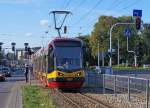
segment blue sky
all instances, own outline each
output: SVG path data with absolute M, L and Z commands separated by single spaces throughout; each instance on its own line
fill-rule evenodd
M 141 9 L 143 10 L 143 14 L 142 19 L 144 22 L 150 22 L 150 11 L 149 13 L 150 7 L 149 8 L 150 1 L 148 0 L 0 0 L 0 41 L 4 43 L 4 47 L 10 47 L 11 42 L 16 42 L 16 48 L 20 48 L 24 47 L 24 43 L 27 42 L 29 43 L 31 47 L 38 46 L 46 45 L 50 40 L 57 36 L 57 32 L 52 28 L 54 28 L 53 19 L 52 15 L 47 14 L 52 10 L 68 10 L 72 12 L 73 14 L 68 16 L 66 21 L 65 23 L 68 27 L 68 33 L 66 34 L 61 34 L 67 37 L 73 37 L 78 36 L 79 32 L 83 35 L 88 34 L 90 34 L 93 28 L 93 26 L 99 16 L 104 15 L 120 16 L 124 15 L 127 16 L 132 15 L 133 8 L 134 9 Z M 45 31 L 49 30 L 49 32 L 46 36 Z

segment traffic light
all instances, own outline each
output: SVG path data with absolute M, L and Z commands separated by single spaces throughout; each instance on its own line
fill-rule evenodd
M 64 26 L 64 32 L 66 35 L 67 31 L 67 26 Z
M 15 51 L 15 46 L 12 46 L 12 51 Z
M 143 56 L 143 50 L 142 43 L 140 41 L 136 46 L 136 50 L 135 51 L 137 56 Z
M 0 43 L 0 51 L 2 51 L 2 47 L 3 43 L 1 41 Z
M 27 48 L 28 52 L 28 55 L 31 55 L 31 48 L 29 47 Z
M 28 43 L 24 43 L 25 49 L 25 51 L 28 51 Z
M 28 48 L 28 55 L 32 55 L 33 53 L 33 52 L 29 46 Z
M 25 47 L 25 51 L 28 51 L 28 47 L 26 45 Z
M 12 51 L 15 51 L 15 47 L 16 43 L 14 42 L 11 43 L 12 47 Z
M 136 17 L 136 29 L 139 30 L 141 29 L 141 17 Z
M 2 46 L 0 46 L 0 51 L 2 51 Z

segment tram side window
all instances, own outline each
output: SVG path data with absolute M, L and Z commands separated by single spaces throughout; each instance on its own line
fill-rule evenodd
M 37 61 L 38 61 L 37 65 L 38 63 L 37 67 L 37 71 L 40 72 L 40 59 L 39 57 Z
M 54 57 L 53 53 L 50 53 L 49 56 L 48 63 L 49 67 L 48 65 L 48 71 L 49 73 L 53 71 L 54 69 Z
M 47 65 L 46 64 L 46 55 L 44 55 L 43 58 L 43 72 L 46 72 Z
M 38 68 L 40 73 L 41 71 L 41 57 L 39 57 L 39 67 Z
M 42 59 L 40 55 L 40 61 L 39 65 L 40 69 L 40 72 L 42 72 Z
M 42 71 L 40 72 L 44 72 L 44 58 L 45 57 L 41 56 L 41 69 Z
M 38 72 L 38 59 L 36 58 L 34 62 L 35 64 L 34 69 L 35 67 L 36 72 Z
M 45 65 L 46 69 L 47 70 L 45 70 L 47 74 L 48 70 L 48 57 L 49 56 L 45 55 L 45 63 L 46 67 Z
M 40 72 L 40 57 L 37 59 L 39 59 L 38 62 L 39 60 L 38 65 L 38 72 Z

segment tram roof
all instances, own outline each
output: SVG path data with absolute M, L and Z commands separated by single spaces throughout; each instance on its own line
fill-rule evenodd
M 55 42 L 68 41 L 72 41 L 81 42 L 82 46 L 83 45 L 83 41 L 81 39 L 77 38 L 66 38 L 62 37 L 58 37 L 56 38 L 49 43 L 49 45 L 53 45 Z
M 56 38 L 50 42 L 47 46 L 47 47 L 39 49 L 35 54 L 35 56 L 40 56 L 44 53 L 46 53 L 49 47 L 54 45 L 55 42 L 68 41 L 72 41 L 81 42 L 81 45 L 83 45 L 83 41 L 81 39 L 77 38 L 68 38 L 60 37 L 62 38 L 58 37 Z

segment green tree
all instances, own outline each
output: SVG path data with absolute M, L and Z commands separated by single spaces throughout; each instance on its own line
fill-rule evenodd
M 91 53 L 90 40 L 90 36 L 88 35 L 83 36 L 77 37 L 80 38 L 83 42 L 84 46 L 83 47 L 83 61 L 84 67 L 91 66 L 89 65 L 94 65 L 95 63 L 95 61 Z
M 1 50 L 0 55 L 0 65 L 2 65 L 2 59 L 4 58 L 4 54 Z
M 9 52 L 7 54 L 7 60 L 11 60 L 10 61 L 14 59 L 14 54 Z
M 94 26 L 94 28 L 91 34 L 90 41 L 90 45 L 92 49 L 92 54 L 94 58 L 97 58 L 98 41 L 100 43 L 101 47 L 100 46 L 100 51 L 104 50 L 106 53 L 109 48 L 109 35 L 110 29 L 112 25 L 118 22 L 133 22 L 133 20 L 131 16 L 123 16 L 119 17 L 107 16 L 101 16 Z M 114 27 L 112 34 L 112 48 L 116 50 L 117 51 L 118 46 L 117 44 L 117 40 L 119 37 L 120 43 L 120 47 L 121 53 L 120 53 L 122 61 L 129 61 L 132 65 L 133 63 L 133 53 L 129 53 L 127 52 L 126 43 L 126 39 L 124 35 L 124 31 L 126 28 L 130 28 L 132 32 L 132 35 L 130 39 L 129 40 L 130 50 L 134 50 L 136 44 L 138 40 L 137 33 L 136 28 L 135 30 L 135 25 L 122 25 Z M 116 54 L 113 54 L 113 64 L 117 64 L 117 52 L 114 53 Z M 105 59 L 108 61 L 109 57 L 107 56 Z
M 144 23 L 144 31 L 143 29 L 142 33 L 140 37 L 141 42 L 142 40 L 143 50 L 143 57 L 141 59 L 141 63 L 144 64 L 145 63 L 146 64 L 150 64 L 150 46 L 149 41 L 150 43 L 150 36 L 149 38 L 150 34 L 150 24 L 146 23 L 145 25 Z

